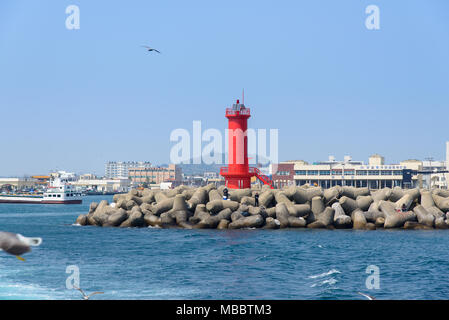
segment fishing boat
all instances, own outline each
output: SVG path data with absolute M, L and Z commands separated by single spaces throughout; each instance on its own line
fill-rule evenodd
M 51 181 L 45 192 L 42 194 L 0 194 L 0 203 L 14 203 L 37 204 L 82 204 L 82 194 L 74 189 L 74 187 L 68 184 L 64 181 L 59 178 L 55 178 L 55 179 Z

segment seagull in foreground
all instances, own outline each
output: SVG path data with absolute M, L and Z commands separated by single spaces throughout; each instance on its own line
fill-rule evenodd
M 376 298 L 367 294 L 365 294 L 361 292 L 356 292 L 359 294 L 363 296 L 369 300 L 376 300 Z
M 157 50 L 148 46 L 141 46 L 147 48 L 148 50 L 146 51 L 151 51 L 149 52 L 154 51 L 160 54 L 160 51 Z
M 91 297 L 96 294 L 104 294 L 104 292 L 94 292 L 88 295 L 81 289 L 77 287 L 74 286 L 74 288 L 81 292 L 81 293 L 83 296 L 83 300 L 89 300 L 90 298 Z
M 10 233 L 12 232 L 6 232 L 0 231 L 0 251 L 5 251 L 5 252 L 16 256 L 16 258 L 22 261 L 26 260 L 20 256 L 24 254 L 31 251 L 31 246 L 39 246 L 42 242 L 42 238 L 32 238 L 26 237 L 20 234 Z

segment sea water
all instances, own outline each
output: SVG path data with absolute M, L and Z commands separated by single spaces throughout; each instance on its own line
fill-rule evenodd
M 90 226 L 84 227 L 73 225 L 79 213 L 87 213 L 90 201 L 111 200 L 111 196 L 91 196 L 85 198 L 82 205 L 0 204 L 0 230 L 20 233 L 26 236 L 43 238 L 43 244 L 24 255 L 25 263 L 12 256 L 0 251 L 0 299 L 81 299 L 79 292 L 66 286 L 67 278 L 73 276 L 71 265 L 79 270 L 80 287 L 87 292 L 104 291 L 92 299 L 365 299 L 356 292 L 366 293 L 380 299 L 449 299 L 449 230 L 378 230 L 374 231 L 289 229 L 285 230 L 196 230 L 141 228 L 103 228 Z M 372 288 L 373 284 L 369 266 L 378 267 L 378 289 Z

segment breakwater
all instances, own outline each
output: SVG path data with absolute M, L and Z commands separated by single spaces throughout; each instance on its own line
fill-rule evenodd
M 89 213 L 78 216 L 76 223 L 83 226 L 88 225 L 107 227 L 144 227 L 218 229 L 262 228 L 266 229 L 293 228 L 361 229 L 370 230 L 381 228 L 428 229 L 449 229 L 449 191 L 437 189 L 431 191 L 420 189 L 385 188 L 378 190 L 370 190 L 366 188 L 342 187 L 338 186 L 328 189 L 306 186 L 294 186 L 272 190 L 265 186 L 260 189 L 229 190 L 228 200 L 223 200 L 224 186 L 217 188 L 212 184 L 204 187 L 194 188 L 182 186 L 169 190 L 132 190 L 127 194 L 114 195 L 112 204 L 104 200 L 99 203 L 91 203 Z

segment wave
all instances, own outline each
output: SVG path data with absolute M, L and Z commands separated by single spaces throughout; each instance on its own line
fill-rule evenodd
M 50 289 L 46 289 L 41 287 L 37 285 L 21 284 L 2 283 L 0 286 L 0 299 L 7 300 L 35 300 L 33 299 L 41 300 L 45 300 L 58 299 L 54 290 Z
M 268 255 L 262 255 L 264 256 L 260 256 L 255 259 L 255 261 L 257 261 L 266 260 L 267 256 Z
M 322 281 L 321 282 L 312 284 L 310 287 L 313 287 L 327 285 L 333 285 L 337 283 L 338 281 L 338 280 L 334 278 L 329 278 L 331 279 L 327 279 Z
M 325 277 L 336 273 L 342 273 L 336 269 L 332 269 L 327 272 L 315 275 L 312 275 L 307 278 L 312 279 L 313 279 Z

